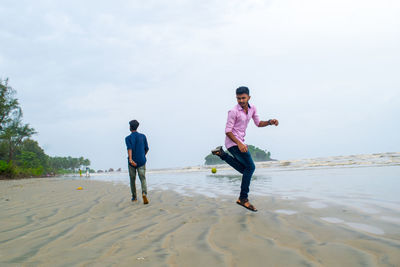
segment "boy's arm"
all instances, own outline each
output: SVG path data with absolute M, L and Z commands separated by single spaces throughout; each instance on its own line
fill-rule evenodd
M 248 150 L 247 146 L 241 142 L 234 136 L 232 132 L 227 132 L 226 134 L 231 140 L 237 144 L 240 151 L 243 152 L 247 152 Z
M 129 163 L 135 167 L 137 166 L 136 161 L 135 163 L 132 159 L 132 149 L 128 149 L 128 151 Z
M 138 165 L 132 160 L 132 146 L 130 140 L 131 139 L 127 137 L 125 140 L 127 148 L 128 154 L 128 159 L 129 163 L 135 167 Z
M 228 117 L 226 125 L 225 132 L 226 136 L 228 136 L 233 142 L 237 144 L 240 151 L 243 152 L 247 152 L 247 146 L 241 142 L 234 136 L 232 132 L 234 124 L 235 124 L 236 116 L 235 112 L 231 110 L 231 111 L 228 112 Z
M 255 111 L 252 117 L 254 122 L 257 127 L 264 127 L 269 125 L 273 125 L 278 126 L 279 122 L 277 121 L 279 120 L 273 119 L 266 121 L 260 121 L 259 116 L 254 106 Z
M 149 150 L 147 139 L 146 135 L 144 138 L 145 148 L 145 155 L 147 155 L 147 153 Z
M 260 121 L 258 127 L 264 127 L 269 125 L 273 125 L 278 126 L 279 122 L 279 121 L 275 119 L 270 119 L 272 120 L 264 121 Z

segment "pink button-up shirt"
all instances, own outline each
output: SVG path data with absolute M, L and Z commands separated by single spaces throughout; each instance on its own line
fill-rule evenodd
M 260 122 L 259 116 L 258 116 L 256 108 L 254 105 L 249 106 L 248 113 L 246 114 L 244 109 L 238 104 L 228 112 L 228 117 L 225 130 L 225 133 L 232 132 L 237 139 L 244 144 L 244 138 L 246 134 L 246 129 L 251 118 L 252 118 L 256 126 L 258 126 Z M 226 136 L 225 143 L 226 148 L 229 148 L 233 146 L 237 146 L 237 144 L 231 140 L 228 136 Z

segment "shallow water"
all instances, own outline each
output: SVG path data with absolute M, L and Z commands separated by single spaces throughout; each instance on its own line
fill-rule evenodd
M 267 196 L 283 200 L 295 201 L 299 207 L 294 206 L 293 209 L 273 209 L 272 212 L 286 216 L 294 216 L 302 212 L 303 207 L 311 208 L 320 214 L 320 220 L 330 223 L 343 225 L 362 232 L 380 235 L 384 234 L 395 235 L 400 235 L 400 170 L 400 166 L 388 166 L 350 167 L 296 168 L 257 168 L 252 178 L 249 197 L 256 205 L 258 197 Z M 226 168 L 222 170 L 218 169 L 217 174 L 212 174 L 210 170 L 197 171 L 167 170 L 163 172 L 147 172 L 147 180 L 149 193 L 154 190 L 164 190 L 173 191 L 186 196 L 202 195 L 234 202 L 240 193 L 241 175 L 234 170 Z M 127 184 L 127 195 L 129 195 L 129 177 L 127 172 L 120 173 L 96 174 L 89 178 L 90 179 Z M 360 214 L 360 218 L 354 221 L 352 214 Z M 139 182 L 137 178 L 138 191 L 140 189 Z
M 288 170 L 265 168 L 257 168 L 251 182 L 250 197 L 255 197 L 261 195 L 271 195 L 287 199 L 306 198 L 312 200 L 307 204 L 312 208 L 324 208 L 330 203 L 342 204 L 354 206 L 366 213 L 377 213 L 377 208 L 385 208 L 400 211 L 400 166 L 382 166 L 380 167 L 369 167 L 302 169 L 294 169 Z M 213 175 L 210 171 L 184 172 L 180 171 L 174 172 L 147 172 L 147 181 L 149 190 L 172 190 L 185 195 L 202 194 L 209 197 L 237 197 L 240 191 L 241 175 L 233 170 L 222 170 Z M 90 179 L 129 184 L 128 172 L 93 175 Z

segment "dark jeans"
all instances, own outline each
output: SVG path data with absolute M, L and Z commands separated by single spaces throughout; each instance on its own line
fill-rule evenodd
M 248 197 L 249 189 L 251 178 L 255 170 L 255 165 L 249 152 L 244 152 L 244 153 L 239 150 L 238 146 L 234 146 L 227 149 L 233 156 L 233 157 L 226 153 L 220 158 L 223 160 L 243 175 L 242 178 L 240 197 L 240 199 L 247 199 Z

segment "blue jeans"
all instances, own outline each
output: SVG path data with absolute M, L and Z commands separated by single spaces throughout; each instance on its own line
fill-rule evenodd
M 243 174 L 242 179 L 241 186 L 240 199 L 247 199 L 248 197 L 249 189 L 251 178 L 255 170 L 255 165 L 249 152 L 241 152 L 237 146 L 234 146 L 227 149 L 234 157 L 226 153 L 220 158 L 226 162 L 236 170 L 242 174 Z

